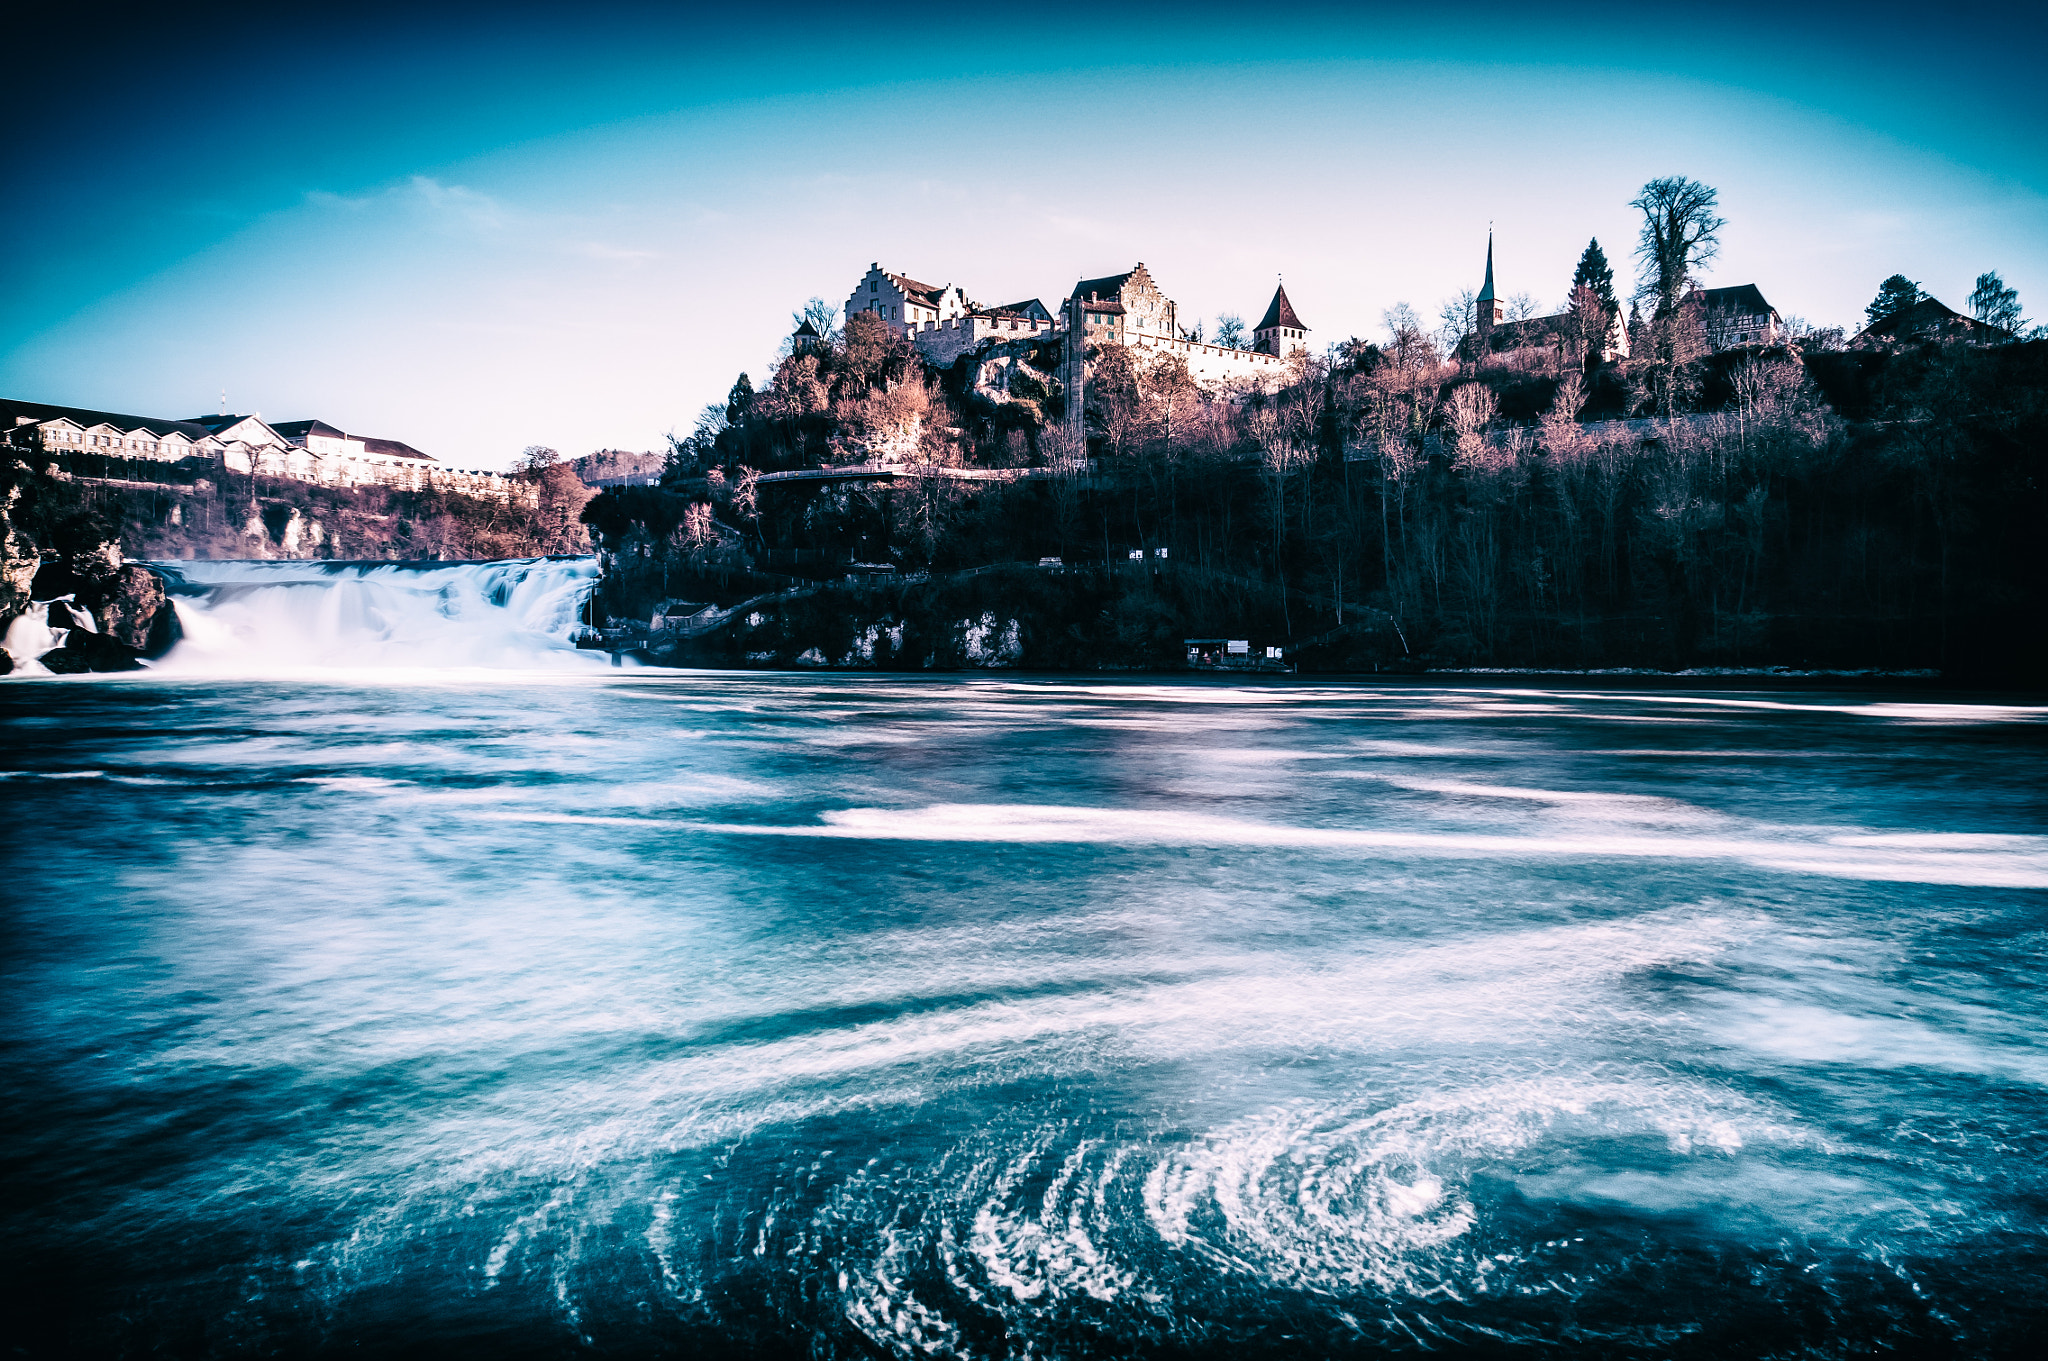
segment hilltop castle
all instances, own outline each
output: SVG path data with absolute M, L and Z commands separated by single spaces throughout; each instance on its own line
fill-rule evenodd
M 871 313 L 914 342 L 932 364 L 944 366 L 992 341 L 1044 340 L 1055 336 L 1078 338 L 1084 346 L 1118 343 L 1146 353 L 1170 353 L 1183 357 L 1196 381 L 1214 384 L 1279 378 L 1288 356 L 1307 349 L 1307 328 L 1280 287 L 1255 330 L 1252 349 L 1239 349 L 1194 339 L 1178 323 L 1177 305 L 1161 291 L 1142 262 L 1124 273 L 1079 281 L 1054 311 L 1035 298 L 988 307 L 975 303 L 958 284 L 933 285 L 871 265 L 848 298 L 845 314 Z

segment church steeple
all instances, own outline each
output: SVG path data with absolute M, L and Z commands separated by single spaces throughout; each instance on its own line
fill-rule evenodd
M 1477 299 L 1477 323 L 1484 332 L 1505 320 L 1504 307 L 1496 295 L 1493 262 L 1493 234 L 1490 226 L 1489 229 L 1484 283 Z

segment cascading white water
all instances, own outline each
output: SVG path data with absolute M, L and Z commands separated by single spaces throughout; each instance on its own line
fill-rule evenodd
M 573 646 L 579 611 L 597 577 L 595 557 L 418 564 L 311 561 L 223 561 L 153 564 L 171 586 L 183 638 L 153 669 L 164 673 L 243 674 L 333 668 L 561 668 L 599 665 L 603 656 L 580 652 Z

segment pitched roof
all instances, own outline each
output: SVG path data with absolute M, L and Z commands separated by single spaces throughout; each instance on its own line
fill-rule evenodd
M 1937 329 L 1965 332 L 1982 331 L 2003 335 L 2010 335 L 2005 329 L 1981 322 L 1955 311 L 1931 296 L 1923 295 L 1918 301 L 1867 327 L 1857 338 L 1873 336 L 1897 337 Z
M 896 273 L 884 271 L 885 276 L 905 294 L 934 307 L 938 305 L 939 295 L 945 291 L 945 287 L 924 283 Z
M 217 433 L 251 418 L 248 413 L 236 414 L 203 415 L 185 419 L 186 423 L 201 426 L 210 433 Z
M 1282 286 L 1276 288 L 1276 292 L 1263 318 L 1255 328 L 1255 332 L 1280 327 L 1304 330 L 1308 329 L 1295 313 Z
M 1563 330 L 1570 319 L 1569 312 L 1498 323 L 1491 330 L 1493 348 L 1502 349 L 1546 343 Z
M 982 314 L 992 316 L 1025 316 L 1049 319 L 1051 314 L 1037 297 L 1025 300 L 982 309 Z
M 805 319 L 795 332 L 795 336 L 801 338 L 819 338 L 819 332 L 809 319 Z
M 1493 248 L 1492 231 L 1489 232 L 1484 283 L 1476 301 L 1482 302 L 1495 300 L 1495 291 L 1493 267 Z
M 1073 290 L 1072 297 L 1083 299 L 1093 296 L 1116 298 L 1120 297 L 1123 287 L 1138 270 L 1134 269 L 1120 274 L 1079 281 Z
M 197 422 L 137 416 L 41 403 L 0 399 L 0 416 L 5 416 L 7 426 L 19 425 L 22 417 L 40 423 L 60 419 L 68 419 L 84 427 L 106 424 L 128 431 L 143 429 L 160 436 L 177 432 L 192 440 L 205 439 L 211 432 Z
M 1734 286 L 1696 290 L 1703 307 L 1710 311 L 1732 311 L 1747 315 L 1776 313 L 1754 283 Z
M 432 457 L 401 442 L 368 437 L 356 437 L 362 439 L 366 452 L 426 461 L 436 461 Z
M 366 452 L 435 462 L 431 457 L 401 442 L 351 434 L 324 421 L 312 419 L 275 424 L 271 429 L 288 438 L 314 434 L 360 441 Z
M 326 437 L 347 438 L 345 432 L 322 421 L 316 419 L 272 424 L 270 428 L 288 439 L 318 435 Z

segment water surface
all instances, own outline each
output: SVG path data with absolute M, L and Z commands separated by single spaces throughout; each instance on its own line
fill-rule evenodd
M 736 1355 L 1056 1357 L 1571 1352 L 1610 1356 L 2003 1355 L 2048 1320 L 2048 1062 L 2041 969 L 2048 881 L 2048 727 L 2039 708 L 1885 693 L 1635 692 L 1354 684 L 1236 685 L 614 672 L 595 669 L 270 679 L 86 678 L 1 685 L 8 1202 L 0 1221 L 23 1299 L 9 1326 L 30 1352 Z

